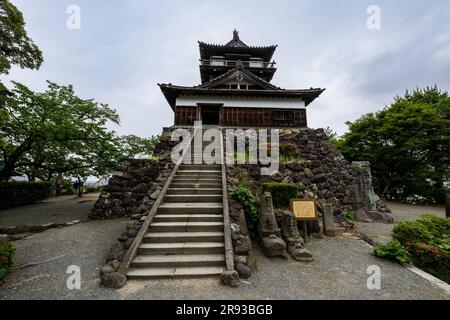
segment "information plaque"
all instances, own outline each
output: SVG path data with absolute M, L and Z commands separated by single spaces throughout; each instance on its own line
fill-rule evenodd
M 290 201 L 290 206 L 291 210 L 294 214 L 295 215 L 297 220 L 317 220 L 317 210 L 316 201 L 313 199 L 293 199 L 291 200 Z

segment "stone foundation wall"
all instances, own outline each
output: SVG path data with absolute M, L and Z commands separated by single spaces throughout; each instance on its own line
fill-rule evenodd
M 90 216 L 91 219 L 104 219 L 138 215 L 143 215 L 150 210 L 162 187 L 173 166 L 171 162 L 165 159 L 157 160 L 131 159 L 125 161 L 119 166 L 95 204 Z
M 159 141 L 154 150 L 154 159 L 129 159 L 124 161 L 118 166 L 95 204 L 93 209 L 89 217 L 92 219 L 102 219 L 115 218 L 127 216 L 139 219 L 141 216 L 146 215 L 151 208 L 166 180 L 174 166 L 170 158 L 170 153 L 175 143 L 170 141 L 172 128 L 164 128 Z
M 289 157 L 280 159 L 279 172 L 271 176 L 261 176 L 260 165 L 237 165 L 228 168 L 229 183 L 231 187 L 243 184 L 260 191 L 262 184 L 266 182 L 278 182 L 293 183 L 299 187 L 299 198 L 310 198 L 319 200 L 325 203 L 332 203 L 336 210 L 351 209 L 354 201 L 352 190 L 352 169 L 350 164 L 331 143 L 323 129 L 315 129 L 304 128 L 300 129 L 280 129 L 280 155 L 292 154 L 292 161 Z

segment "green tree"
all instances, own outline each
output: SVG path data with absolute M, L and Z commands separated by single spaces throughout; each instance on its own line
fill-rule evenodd
M 8 98 L 5 105 L 5 109 L 8 113 L 8 119 L 0 128 L 0 149 L 3 166 L 0 170 L 0 180 L 5 180 L 10 178 L 16 170 L 32 172 L 31 177 L 43 178 L 42 174 L 46 171 L 48 181 L 55 174 L 72 174 L 76 173 L 84 176 L 94 174 L 102 175 L 110 169 L 121 152 L 120 145 L 114 131 L 110 131 L 105 127 L 108 122 L 119 124 L 119 117 L 114 110 L 104 104 L 98 103 L 90 99 L 82 99 L 76 96 L 72 86 L 62 86 L 49 82 L 48 90 L 43 93 L 35 93 L 24 85 L 14 82 L 13 96 Z
M 353 122 L 348 122 L 349 131 L 340 138 L 333 141 L 347 159 L 351 161 L 360 160 L 370 161 L 377 191 L 382 193 L 389 198 L 404 200 L 412 196 L 421 196 L 429 201 L 441 203 L 445 203 L 445 182 L 450 180 L 449 164 L 450 152 L 450 99 L 447 92 L 442 92 L 436 86 L 415 90 L 411 93 L 407 91 L 404 97 L 396 97 L 394 103 L 378 112 L 368 114 Z
M 0 0 L 0 74 L 7 74 L 13 64 L 22 67 L 20 68 L 38 69 L 43 61 L 43 57 L 42 53 L 36 44 L 29 38 L 25 29 L 25 22 L 22 13 L 8 0 Z
M 43 61 L 43 57 L 42 53 L 36 44 L 29 38 L 25 29 L 25 24 L 22 13 L 8 0 L 0 0 L 0 74 L 8 74 L 12 65 L 17 65 L 23 68 L 38 69 Z M 6 98 L 11 94 L 0 80 L 0 126 L 7 118 L 7 112 L 2 109 Z
M 137 156 L 145 157 L 153 155 L 153 151 L 160 138 L 159 136 L 152 136 L 148 138 L 144 138 L 133 135 L 125 135 L 120 138 L 120 140 L 122 151 L 122 158 L 131 158 Z

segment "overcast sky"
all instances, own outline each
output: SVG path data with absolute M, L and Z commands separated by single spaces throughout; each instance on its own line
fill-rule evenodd
M 278 86 L 291 89 L 315 87 L 323 87 L 327 90 L 307 108 L 309 127 L 330 127 L 341 135 L 347 128 L 344 122 L 357 119 L 363 114 L 378 110 L 390 103 L 395 95 L 404 93 L 405 89 L 437 84 L 442 90 L 450 91 L 450 0 L 418 1 L 367 1 L 361 0 L 331 1 L 219 1 L 69 0 L 12 0 L 23 13 L 28 33 L 43 51 L 45 61 L 39 71 L 13 69 L 7 78 L 21 82 L 36 90 L 45 90 L 47 79 L 62 84 L 72 84 L 79 96 L 105 103 L 116 109 L 122 119 L 120 127 L 111 127 L 120 133 L 147 136 L 160 133 L 163 126 L 171 126 L 174 115 L 156 84 L 162 82 L 183 85 L 195 85 L 200 84 L 198 40 L 210 43 L 224 44 L 232 38 L 232 29 L 237 28 L 243 41 L 249 45 L 264 45 L 279 44 L 274 56 L 278 69 L 272 82 Z M 368 5 L 377 5 L 381 10 L 381 30 L 371 30 L 367 27 Z M 81 26 L 79 30 L 67 29 L 66 22 L 70 15 L 66 12 L 69 5 L 78 5 L 81 10 Z

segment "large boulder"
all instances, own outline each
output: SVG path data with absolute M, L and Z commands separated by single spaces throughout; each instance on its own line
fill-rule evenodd
M 220 276 L 220 280 L 222 284 L 233 287 L 238 287 L 240 283 L 239 279 L 239 275 L 238 272 L 233 270 L 234 271 L 224 271 Z
M 108 273 L 103 273 L 101 276 L 101 281 L 104 286 L 111 288 L 117 289 L 121 288 L 125 285 L 127 281 L 127 277 L 123 274 L 118 272 L 106 272 Z
M 366 209 L 361 208 L 355 211 L 355 218 L 357 221 L 366 222 L 372 222 L 372 219 L 370 219 L 369 215 Z

